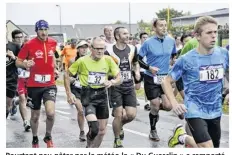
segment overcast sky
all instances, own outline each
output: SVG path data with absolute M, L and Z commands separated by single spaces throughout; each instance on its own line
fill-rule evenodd
M 62 19 L 62 25 L 87 24 L 106 24 L 113 23 L 118 20 L 126 22 L 130 21 L 129 20 L 129 3 L 63 3 L 58 5 L 62 6 L 61 7 Z M 12 20 L 15 24 L 22 25 L 34 25 L 36 21 L 40 19 L 44 19 L 48 21 L 50 25 L 60 25 L 59 13 L 59 9 L 56 5 L 56 3 L 6 3 L 6 20 Z M 168 8 L 168 4 L 146 3 L 131 3 L 131 23 L 135 23 L 142 19 L 147 22 L 152 20 L 156 15 L 155 13 L 164 8 Z M 196 4 L 197 3 L 189 4 L 179 4 L 169 4 L 170 8 L 173 8 L 179 11 L 183 10 L 185 12 L 189 11 L 194 14 L 211 11 L 218 9 L 225 8 L 229 8 L 229 4 L 224 3 L 220 4 L 221 3 Z

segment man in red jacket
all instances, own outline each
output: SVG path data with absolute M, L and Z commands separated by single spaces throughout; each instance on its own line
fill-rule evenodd
M 17 67 L 26 69 L 30 71 L 30 75 L 27 81 L 28 95 L 28 104 L 31 108 L 31 120 L 30 120 L 33 137 L 32 144 L 32 148 L 39 148 L 39 143 L 37 135 L 38 130 L 40 111 L 42 99 L 45 107 L 47 117 L 46 124 L 46 133 L 44 138 L 44 142 L 46 143 L 48 148 L 53 147 L 53 143 L 51 135 L 52 128 L 54 123 L 55 109 L 55 102 L 56 98 L 57 90 L 55 83 L 55 76 L 56 70 L 54 53 L 56 48 L 57 42 L 51 38 L 48 37 L 48 32 L 49 26 L 47 22 L 43 20 L 39 20 L 35 25 L 35 30 L 37 34 L 37 37 L 29 41 L 24 45 L 19 54 L 16 63 Z

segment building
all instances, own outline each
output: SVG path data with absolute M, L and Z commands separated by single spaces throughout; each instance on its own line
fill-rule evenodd
M 72 25 L 62 25 L 61 28 L 63 30 L 60 30 L 60 25 L 49 25 L 49 33 L 66 33 L 67 38 L 76 38 L 77 36 L 77 35 Z M 20 25 L 18 26 L 30 35 L 36 35 L 35 28 L 35 26 L 33 25 Z
M 12 36 L 11 35 L 12 31 L 16 30 L 17 29 L 22 31 L 24 36 L 27 36 L 29 34 L 26 32 L 18 26 L 15 24 L 10 20 L 6 20 L 6 24 L 8 32 L 7 35 L 8 40 L 11 41 L 12 41 Z
M 197 14 L 188 16 L 184 16 L 175 18 L 172 18 L 172 26 L 175 27 L 180 26 L 193 25 L 197 19 L 198 18 L 202 16 L 211 16 L 215 18 L 217 20 L 218 24 L 219 25 L 223 25 L 221 26 L 228 25 L 229 25 L 229 8 L 224 8 L 222 9 L 218 9 L 213 11 Z

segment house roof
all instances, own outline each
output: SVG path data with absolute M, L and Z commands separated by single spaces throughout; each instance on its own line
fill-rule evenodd
M 194 18 L 202 16 L 210 16 L 225 15 L 229 15 L 229 8 L 221 8 L 223 9 L 218 9 L 213 11 L 202 13 L 197 14 L 188 16 L 184 16 L 180 17 L 172 18 L 172 20 L 178 20 L 183 19 Z
M 6 20 L 6 24 L 10 23 L 9 22 L 13 24 L 16 28 L 22 31 L 23 31 L 23 33 L 27 34 L 25 35 L 30 35 L 20 27 L 14 23 L 10 20 Z

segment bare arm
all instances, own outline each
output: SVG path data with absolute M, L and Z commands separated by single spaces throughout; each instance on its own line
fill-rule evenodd
M 64 85 L 66 92 L 67 96 L 69 94 L 71 94 L 70 83 L 69 73 L 70 74 L 71 74 L 67 69 L 64 73 Z
M 182 115 L 187 112 L 187 109 L 184 104 L 179 104 L 176 99 L 173 92 L 171 84 L 172 82 L 176 82 L 172 79 L 172 77 L 168 75 L 163 81 L 161 85 L 164 92 L 167 97 L 171 103 L 173 108 L 173 112 L 174 111 L 176 115 L 178 115 L 181 120 L 183 118 Z
M 72 77 L 71 78 L 72 74 L 73 73 L 69 72 L 68 68 L 66 71 L 65 69 L 64 76 L 64 85 L 66 92 L 66 94 L 70 94 L 71 93 L 70 84 L 71 83 L 73 83 L 75 79 Z M 68 66 L 69 68 L 73 62 L 73 60 L 70 60 Z
M 17 59 L 16 62 L 16 67 L 25 69 L 25 65 L 22 59 Z
M 122 84 L 121 83 L 121 77 L 120 73 L 118 73 L 115 78 L 116 79 L 109 80 L 111 81 L 113 86 L 118 85 Z
M 172 78 L 172 77 L 168 75 L 169 76 L 166 76 L 161 85 L 164 92 L 169 100 L 173 106 L 179 103 L 177 101 L 176 99 L 173 91 L 172 86 L 171 84 L 175 82 Z

